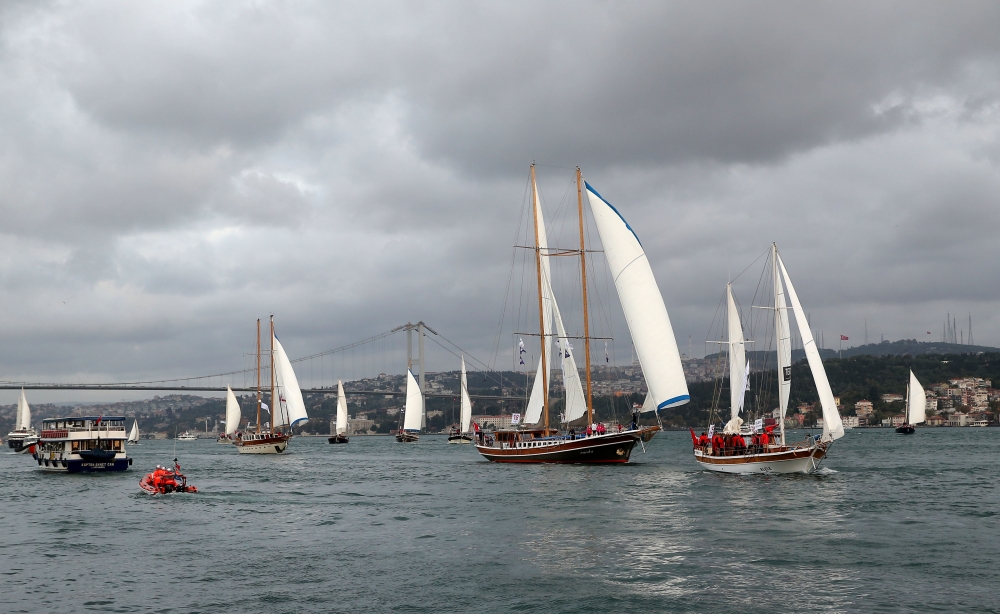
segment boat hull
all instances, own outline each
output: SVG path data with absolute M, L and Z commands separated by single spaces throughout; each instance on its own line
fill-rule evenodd
M 905 434 L 915 434 L 915 427 L 907 424 L 908 425 L 901 425 L 895 429 L 896 433 Z
M 717 472 L 737 474 L 790 474 L 794 473 L 807 474 L 816 470 L 827 454 L 828 444 L 817 443 L 810 446 L 797 447 L 775 452 L 728 456 L 712 456 L 699 449 L 695 450 L 695 460 L 705 469 Z
M 50 459 L 40 458 L 36 453 L 35 458 L 39 468 L 46 471 L 76 473 L 120 472 L 128 470 L 132 463 L 132 458 L 118 458 L 102 460 L 70 459 Z
M 240 454 L 280 454 L 285 452 L 288 442 L 288 437 L 283 435 L 275 435 L 249 440 L 236 440 L 235 445 Z
M 532 446 L 537 442 L 524 442 L 525 448 L 517 444 L 513 446 L 504 446 L 476 444 L 476 448 L 488 461 L 504 463 L 548 463 L 571 464 L 617 464 L 629 462 L 631 452 L 640 439 L 640 432 L 629 432 L 595 436 L 577 439 L 557 440 L 551 444 L 545 444 L 544 440 L 537 443 L 537 447 Z
M 328 444 L 345 444 L 349 443 L 349 438 L 343 435 L 337 435 L 328 438 Z
M 419 441 L 419 436 L 415 433 L 409 433 L 401 431 L 397 433 L 395 437 L 397 442 L 405 442 L 410 443 Z
M 471 436 L 467 435 L 452 435 L 448 437 L 448 444 L 471 444 L 473 440 Z

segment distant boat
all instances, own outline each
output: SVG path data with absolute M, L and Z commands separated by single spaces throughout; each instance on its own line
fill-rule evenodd
M 233 437 L 237 429 L 242 418 L 240 406 L 230 386 L 227 385 L 226 408 L 226 426 L 225 430 L 216 441 L 220 444 L 230 445 L 234 443 Z
M 7 443 L 10 449 L 18 453 L 28 453 L 31 446 L 38 442 L 39 439 L 37 431 L 31 427 L 31 411 L 22 387 L 17 407 L 15 421 L 15 429 L 7 434 Z
M 290 430 L 298 422 L 308 420 L 308 416 L 296 376 L 289 360 L 274 332 L 273 315 L 270 320 L 270 409 L 262 402 L 261 372 L 260 319 L 257 320 L 257 417 L 255 432 L 242 432 L 234 442 L 240 454 L 277 454 L 285 451 L 291 437 Z M 261 428 L 261 409 L 269 410 L 272 418 L 265 428 Z
M 130 432 L 126 441 L 127 444 L 138 444 L 140 436 L 137 421 L 137 419 L 134 419 L 132 428 Z
M 185 432 L 177 436 L 175 440 L 182 441 L 195 441 L 198 439 L 197 435 L 193 434 L 186 430 Z
M 333 444 L 344 444 L 349 443 L 349 439 L 346 435 L 347 427 L 347 405 L 346 398 L 341 380 L 338 380 L 337 414 L 336 419 L 335 432 L 332 437 L 328 437 L 328 443 Z
M 907 434 L 915 434 L 915 425 L 926 422 L 926 395 L 924 390 L 911 369 L 907 388 L 906 411 L 906 423 L 896 428 L 896 433 Z
M 724 447 L 695 443 L 694 458 L 703 468 L 713 471 L 738 474 L 761 473 L 812 473 L 825 457 L 833 441 L 843 436 L 844 429 L 828 379 L 804 312 L 775 244 L 771 245 L 771 261 L 774 292 L 774 308 L 780 419 L 779 441 L 771 444 L 769 432 L 767 444 L 747 442 L 742 420 L 739 416 L 748 387 L 748 365 L 745 361 L 745 348 L 741 320 L 732 295 L 731 286 L 727 284 L 727 341 L 723 342 L 729 349 L 730 401 L 730 417 L 719 436 L 730 442 Z M 785 445 L 784 419 L 791 382 L 791 347 L 785 295 L 786 290 L 823 411 L 823 434 L 817 438 L 811 437 L 798 444 Z M 713 424 L 708 431 L 715 434 Z
M 403 427 L 397 430 L 396 438 L 397 442 L 415 442 L 419 440 L 419 433 L 424 420 L 424 400 L 418 385 L 411 371 L 407 370 L 406 398 L 403 417 Z
M 471 443 L 473 438 L 470 433 L 471 421 L 471 400 L 469 396 L 467 382 L 466 367 L 463 354 L 461 365 L 460 388 L 460 425 L 458 429 L 450 434 L 448 440 L 448 444 L 466 444 Z

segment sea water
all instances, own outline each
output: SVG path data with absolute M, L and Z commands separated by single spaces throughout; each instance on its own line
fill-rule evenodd
M 125 474 L 73 475 L 42 472 L 28 456 L 0 453 L 0 607 L 6 612 L 545 612 L 987 612 L 1000 610 L 999 428 L 924 428 L 907 437 L 886 429 L 856 429 L 834 444 L 821 472 L 807 476 L 736 476 L 702 472 L 693 460 L 688 432 L 663 433 L 634 453 L 631 464 L 614 466 L 501 465 L 484 462 L 472 446 L 447 444 L 444 436 L 423 436 L 417 444 L 401 444 L 388 437 L 353 437 L 348 445 L 329 445 L 324 438 L 294 438 L 285 456 L 242 455 L 209 439 L 192 442 L 148 441 L 128 449 L 136 464 Z M 169 465 L 175 455 L 199 493 L 150 496 L 139 491 L 137 481 L 158 464 Z

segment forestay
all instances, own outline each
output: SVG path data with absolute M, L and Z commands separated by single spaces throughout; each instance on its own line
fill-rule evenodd
M 815 383 L 822 408 L 823 416 L 823 428 L 822 441 L 827 442 L 838 439 L 844 435 L 843 425 L 832 392 L 829 381 L 806 317 L 784 265 L 780 257 L 776 255 L 795 318 L 809 366 Z
M 424 402 L 418 385 L 412 373 L 408 370 L 407 374 L 406 397 L 404 412 L 404 423 L 403 428 L 407 431 L 419 431 L 421 427 L 424 409 Z
M 231 437 L 239 427 L 241 419 L 241 409 L 235 396 L 230 387 L 227 384 L 226 409 L 226 426 L 225 433 Z
M 280 403 L 273 411 L 273 421 L 275 427 L 284 426 L 293 426 L 299 422 L 309 420 L 297 379 L 291 364 L 282 346 L 275 335 L 273 340 L 276 381 Z
M 666 308 L 647 258 L 636 234 L 617 210 L 594 190 L 590 185 L 586 184 L 588 198 L 629 329 L 650 395 L 657 410 L 684 404 L 690 400 L 677 345 Z

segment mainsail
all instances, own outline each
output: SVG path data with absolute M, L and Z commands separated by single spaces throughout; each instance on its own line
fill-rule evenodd
M 787 306 L 778 268 L 776 244 L 772 243 L 772 271 L 775 299 L 775 327 L 779 392 L 779 404 L 781 443 L 785 444 L 784 426 L 791 386 L 791 345 Z
M 341 435 L 347 432 L 347 420 L 348 418 L 346 398 L 341 380 L 338 380 L 337 412 L 336 421 L 336 435 Z
M 132 428 L 127 438 L 127 442 L 132 443 L 137 443 L 139 440 L 139 431 L 138 427 L 137 420 L 134 420 Z
M 407 431 L 419 431 L 421 427 L 424 410 L 424 402 L 418 385 L 412 373 L 408 370 L 407 374 L 406 395 L 404 414 L 404 423 L 403 428 Z
M 843 423 L 839 414 L 829 381 L 806 317 L 782 260 L 780 256 L 776 255 L 795 318 L 812 376 L 814 380 L 822 408 L 823 418 L 823 432 L 821 441 L 828 442 L 838 439 L 844 435 Z
M 666 308 L 647 258 L 636 234 L 617 210 L 594 190 L 590 185 L 586 184 L 589 201 L 630 332 L 649 392 L 656 410 L 686 404 L 690 399 L 683 371 L 679 352 Z
M 23 387 L 18 402 L 17 413 L 15 421 L 15 430 L 26 430 L 31 428 L 31 414 L 30 407 L 27 401 Z
M 742 409 L 746 391 L 748 372 L 748 364 L 746 360 L 745 343 L 741 322 L 732 293 L 731 284 L 727 284 L 727 309 L 728 349 L 730 384 L 731 418 L 722 432 L 729 434 L 738 433 L 744 421 L 738 416 Z
M 460 387 L 461 405 L 460 424 L 461 432 L 465 433 L 469 431 L 471 424 L 471 415 L 472 409 L 468 389 L 466 371 L 466 367 L 463 354 L 462 358 Z
M 907 424 L 914 425 L 926 422 L 926 394 L 920 383 L 910 369 L 910 376 L 908 389 L 907 406 Z
M 284 426 L 293 426 L 297 423 L 309 419 L 295 373 L 289 360 L 278 339 L 275 335 L 273 339 L 274 355 L 274 366 L 280 404 L 272 400 L 273 410 L 273 422 L 275 427 Z
M 241 420 L 241 409 L 235 396 L 230 387 L 227 384 L 226 409 L 226 427 L 225 431 L 226 435 L 232 436 L 238 428 Z

